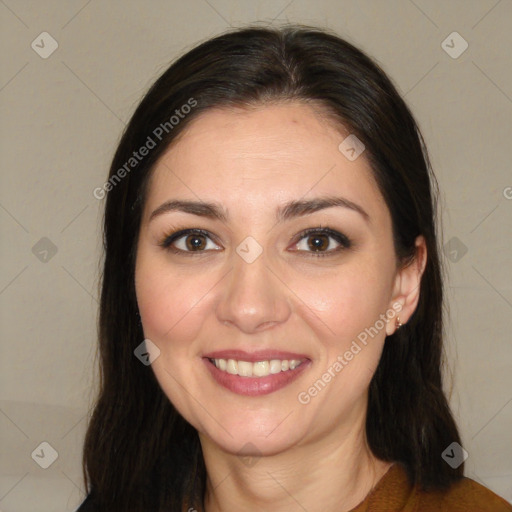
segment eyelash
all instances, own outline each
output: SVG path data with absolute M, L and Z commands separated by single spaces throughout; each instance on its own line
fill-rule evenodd
M 303 239 L 315 234 L 318 235 L 325 235 L 335 240 L 339 245 L 337 248 L 326 251 L 297 251 L 304 252 L 313 257 L 325 257 L 337 254 L 341 251 L 348 249 L 352 247 L 352 241 L 345 235 L 328 227 L 320 228 L 309 228 L 301 232 L 296 236 L 296 240 L 293 245 L 297 244 Z M 186 251 L 173 247 L 172 244 L 178 240 L 189 235 L 201 235 L 206 237 L 213 241 L 209 232 L 201 229 L 193 228 L 175 231 L 164 236 L 162 241 L 158 245 L 170 252 L 177 254 L 189 256 L 196 256 L 204 254 L 205 250 L 191 251 Z

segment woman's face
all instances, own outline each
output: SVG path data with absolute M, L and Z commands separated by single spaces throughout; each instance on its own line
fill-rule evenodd
M 145 336 L 161 351 L 151 366 L 164 392 L 180 413 L 208 440 L 229 453 L 251 452 L 273 454 L 364 424 L 368 386 L 378 364 L 386 333 L 394 331 L 396 310 L 401 308 L 400 281 L 393 247 L 390 214 L 372 176 L 364 152 L 354 160 L 355 153 L 340 145 L 345 136 L 306 104 L 294 103 L 240 111 L 211 110 L 197 118 L 156 165 L 145 204 L 136 260 L 136 293 Z

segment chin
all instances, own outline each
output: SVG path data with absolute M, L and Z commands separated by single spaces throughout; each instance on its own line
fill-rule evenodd
M 251 457 L 256 458 L 264 456 L 270 456 L 285 452 L 294 447 L 300 441 L 296 431 L 284 430 L 278 434 L 274 432 L 269 435 L 262 435 L 261 432 L 247 428 L 238 432 L 233 431 L 231 436 L 225 432 L 215 432 L 211 435 L 199 434 L 202 443 L 207 442 L 213 443 L 223 451 L 242 457 Z

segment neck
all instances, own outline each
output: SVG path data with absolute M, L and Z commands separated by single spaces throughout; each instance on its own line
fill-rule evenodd
M 377 459 L 370 451 L 362 428 L 353 428 L 347 433 L 336 432 L 334 436 L 322 437 L 314 442 L 297 446 L 276 455 L 263 456 L 249 464 L 236 455 L 227 453 L 211 441 L 200 435 L 207 473 L 205 501 L 205 512 L 225 512 L 235 510 L 253 511 L 270 510 L 277 512 L 295 510 L 306 510 L 310 512 L 348 512 L 364 499 L 392 464 Z

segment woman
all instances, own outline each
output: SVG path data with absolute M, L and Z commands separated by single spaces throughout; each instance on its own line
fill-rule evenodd
M 134 113 L 115 154 L 108 181 L 94 195 L 106 195 L 104 231 L 105 255 L 100 314 L 101 391 L 89 425 L 84 448 L 84 477 L 89 496 L 79 511 L 246 511 L 512 510 L 503 499 L 463 475 L 465 452 L 443 391 L 441 374 L 443 289 L 436 231 L 436 185 L 420 133 L 412 115 L 383 71 L 359 50 L 329 32 L 302 27 L 278 29 L 244 28 L 206 41 L 179 59 L 157 80 Z

